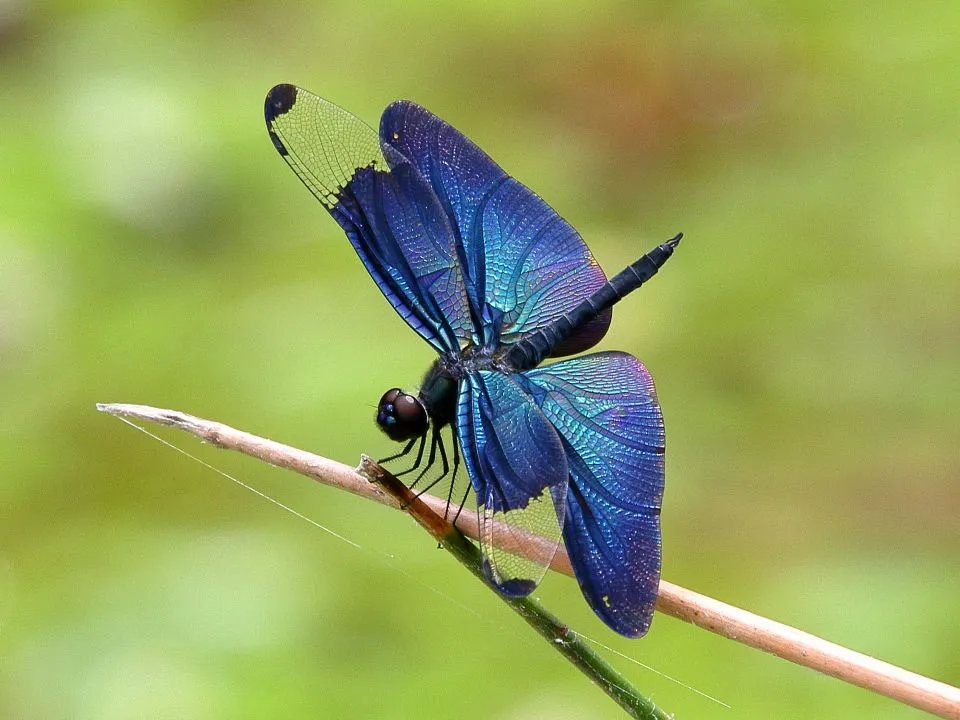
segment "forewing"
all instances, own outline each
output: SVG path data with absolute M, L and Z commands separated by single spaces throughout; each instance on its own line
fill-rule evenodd
M 561 440 L 547 419 L 513 377 L 496 372 L 481 371 L 467 376 L 460 383 L 457 430 L 466 467 L 476 494 L 481 527 L 480 538 L 486 576 L 504 595 L 526 596 L 539 584 L 557 549 L 561 534 L 568 476 L 567 463 Z
M 411 101 L 398 101 L 389 106 L 382 115 L 380 131 L 384 144 L 394 148 L 416 165 L 421 175 L 430 183 L 459 238 L 458 250 L 467 280 L 469 297 L 479 312 L 477 344 L 492 347 L 499 343 L 508 344 L 558 318 L 603 285 L 607 278 L 576 231 L 538 196 L 509 175 L 462 133 Z M 600 340 L 610 322 L 610 312 L 604 312 L 598 319 L 578 330 L 553 352 L 556 356 L 585 350 Z
M 472 338 L 468 301 L 455 247 L 455 233 L 432 187 L 399 151 L 381 146 L 378 134 L 348 111 L 292 85 L 278 85 L 269 92 L 265 104 L 266 125 L 276 148 L 305 185 L 318 198 L 344 230 L 366 268 L 391 304 L 410 326 L 438 350 L 459 350 L 461 342 Z
M 629 354 L 615 352 L 594 354 L 535 369 L 525 375 L 533 397 L 561 436 L 570 472 L 563 537 L 575 574 L 587 601 L 599 617 L 618 633 L 632 637 L 643 636 L 650 626 L 658 590 L 661 561 L 659 518 L 664 484 L 664 427 L 652 379 L 645 367 Z

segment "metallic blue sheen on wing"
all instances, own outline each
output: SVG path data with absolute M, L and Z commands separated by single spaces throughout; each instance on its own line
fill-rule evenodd
M 508 344 L 558 318 L 604 284 L 606 277 L 577 232 L 538 196 L 509 175 L 463 134 L 421 107 L 407 100 L 392 103 L 382 114 L 380 131 L 383 144 L 394 148 L 416 165 L 422 175 L 432 186 L 457 233 L 457 244 L 471 302 L 479 309 L 478 345 L 489 347 Z M 605 325 L 578 346 L 569 348 L 568 353 L 584 350 L 601 339 Z
M 480 371 L 466 376 L 461 382 L 458 429 L 466 463 L 480 503 L 496 512 L 520 509 L 545 489 L 564 481 L 567 476 L 566 459 L 557 433 L 540 410 L 512 376 L 490 371 Z
M 645 634 L 650 625 L 658 589 L 661 558 L 659 518 L 664 484 L 664 431 L 662 417 L 651 376 L 640 362 L 627 353 L 612 352 L 593 354 L 529 371 L 525 376 L 530 393 L 562 438 L 570 473 L 563 538 L 579 584 L 592 610 L 617 632 L 634 638 Z
M 485 569 L 490 580 L 507 595 L 526 595 L 538 584 L 558 547 L 563 521 L 565 491 L 568 478 L 567 462 L 561 440 L 553 426 L 521 386 L 523 378 L 486 370 L 466 375 L 460 382 L 457 429 L 465 464 L 477 497 L 481 526 L 481 545 L 487 561 Z M 524 558 L 508 550 L 521 545 L 532 558 Z M 544 542 L 530 543 L 530 532 L 541 538 Z
M 431 187 L 399 152 L 381 146 L 378 134 L 355 116 L 336 105 L 292 85 L 279 85 L 269 92 L 265 104 L 265 116 L 272 141 L 284 159 L 342 227 L 359 256 L 385 297 L 406 322 L 438 351 L 459 351 L 461 342 L 471 338 L 470 311 L 449 220 Z
M 412 166 L 401 158 L 390 157 L 391 172 L 360 167 L 338 196 L 338 202 L 330 211 L 346 233 L 361 259 L 391 304 L 412 327 L 439 351 L 458 351 L 461 341 L 470 338 L 470 315 L 462 279 L 450 241 L 452 235 L 447 220 L 430 188 Z

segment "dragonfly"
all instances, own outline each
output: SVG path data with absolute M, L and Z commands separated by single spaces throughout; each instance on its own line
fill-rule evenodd
M 601 341 L 610 324 L 613 305 L 653 276 L 672 254 L 682 235 L 664 242 L 608 280 L 577 231 L 535 193 L 508 174 L 466 136 L 418 104 L 403 99 L 390 104 L 381 115 L 379 133 L 341 107 L 291 84 L 274 86 L 265 99 L 265 122 L 276 150 L 340 226 L 389 305 L 438 353 L 415 394 L 392 387 L 380 399 L 375 422 L 390 439 L 406 444 L 390 461 L 418 451 L 413 470 L 421 466 L 428 436 L 431 448 L 422 475 L 440 457 L 443 478 L 451 467 L 441 432 L 450 429 L 454 478 L 462 460 L 475 495 L 484 574 L 494 589 L 507 596 L 525 597 L 539 585 L 562 540 L 585 599 L 596 615 L 618 634 L 638 638 L 649 630 L 658 590 L 661 562 L 660 516 L 664 483 L 664 425 L 652 377 L 641 362 L 626 352 L 597 352 L 541 365 L 545 359 L 581 354 Z

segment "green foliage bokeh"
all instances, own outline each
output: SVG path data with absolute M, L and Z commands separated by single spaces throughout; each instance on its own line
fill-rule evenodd
M 960 326 L 960 5 L 920 2 L 901 7 L 850 3 L 697 3 L 681 8 L 628 2 L 502 3 L 322 3 L 291 7 L 262 3 L 5 3 L 0 9 L 0 447 L 0 716 L 12 718 L 613 718 L 620 712 L 399 514 L 168 433 L 163 436 L 363 546 L 360 551 L 262 501 L 201 466 L 94 410 L 95 402 L 135 402 L 182 409 L 348 462 L 393 449 L 372 425 L 373 404 L 388 386 L 415 387 L 432 354 L 383 301 L 338 228 L 277 157 L 262 125 L 262 97 L 278 81 L 300 84 L 370 121 L 397 96 L 414 99 L 457 126 L 576 226 L 609 273 L 681 229 L 685 243 L 656 280 L 619 306 L 604 348 L 634 352 L 654 373 L 668 426 L 668 482 L 664 510 L 664 578 L 949 682 L 959 682 Z M 551 576 L 537 595 L 582 632 L 732 705 L 736 718 L 920 718 L 919 713 L 661 616 L 641 642 L 615 637 L 591 615 L 572 580 Z M 681 717 L 730 718 L 730 712 L 642 668 L 613 659 L 659 703 Z

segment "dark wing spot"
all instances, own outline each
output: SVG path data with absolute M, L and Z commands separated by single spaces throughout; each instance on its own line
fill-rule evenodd
M 289 84 L 280 84 L 271 89 L 266 98 L 264 108 L 264 113 L 269 135 L 277 151 L 284 157 L 288 154 L 287 149 L 273 128 L 273 124 L 277 117 L 286 113 L 293 107 L 297 98 L 297 88 Z
M 282 156 L 286 156 L 288 152 L 286 148 L 280 139 L 273 130 L 268 128 L 268 132 L 271 139 L 274 145 L 277 150 Z
M 532 593 L 536 587 L 536 583 L 530 579 L 513 578 L 497 585 L 497 590 L 503 595 L 516 598 L 525 597 Z
M 294 86 L 289 84 L 279 84 L 270 90 L 266 98 L 264 112 L 266 121 L 268 125 L 278 116 L 284 114 L 290 110 L 296 102 L 298 89 Z
M 529 579 L 513 578 L 501 583 L 497 583 L 494 579 L 493 570 L 488 560 L 485 556 L 482 561 L 482 569 L 487 579 L 492 583 L 499 593 L 505 596 L 517 598 L 524 597 L 530 594 L 535 590 L 537 583 Z

